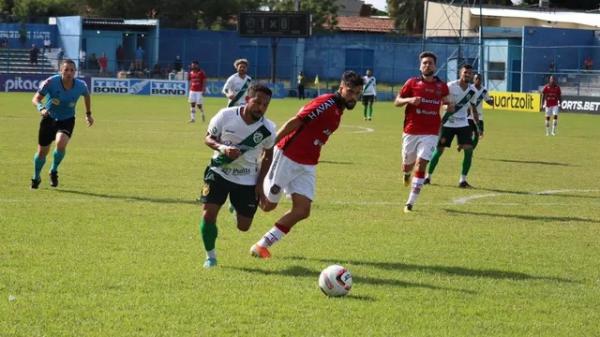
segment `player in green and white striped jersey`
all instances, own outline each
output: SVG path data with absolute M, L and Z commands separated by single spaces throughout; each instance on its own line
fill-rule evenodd
M 364 106 L 364 120 L 372 120 L 373 110 L 373 104 L 377 94 L 376 91 L 376 78 L 372 74 L 372 72 L 369 68 L 366 72 L 366 76 L 363 76 L 364 83 L 363 88 L 362 102 Z

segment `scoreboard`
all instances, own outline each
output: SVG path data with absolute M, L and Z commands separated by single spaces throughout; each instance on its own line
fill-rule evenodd
M 251 37 L 309 37 L 312 31 L 311 26 L 311 14 L 304 12 L 276 12 L 255 11 L 251 12 L 241 12 L 238 17 L 238 31 L 240 36 Z

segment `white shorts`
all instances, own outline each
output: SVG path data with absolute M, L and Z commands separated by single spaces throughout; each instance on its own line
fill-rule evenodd
M 203 104 L 203 96 L 202 92 L 192 91 L 189 92 L 188 102 L 191 103 L 195 103 L 201 105 Z
M 273 203 L 278 203 L 284 193 L 287 195 L 298 194 L 302 195 L 312 200 L 314 199 L 316 176 L 316 165 L 310 165 L 300 164 L 288 158 L 279 148 L 275 147 L 273 161 L 265 178 L 263 184 L 264 193 L 269 201 Z
M 416 162 L 417 158 L 421 158 L 430 161 L 437 145 L 439 136 L 437 135 L 413 135 L 404 133 L 403 136 L 402 152 L 403 164 L 412 164 Z
M 559 111 L 559 107 L 557 104 L 556 106 L 548 107 L 545 108 L 545 115 L 548 116 L 554 115 L 558 115 Z

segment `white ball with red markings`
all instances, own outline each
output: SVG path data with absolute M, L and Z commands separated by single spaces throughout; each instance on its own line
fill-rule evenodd
M 328 296 L 333 297 L 338 297 L 347 295 L 351 289 L 352 285 L 352 276 L 350 272 L 345 268 L 339 265 L 330 265 L 321 272 L 319 278 L 319 286 L 322 291 Z

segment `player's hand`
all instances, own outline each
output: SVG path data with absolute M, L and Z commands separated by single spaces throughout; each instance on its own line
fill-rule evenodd
M 446 111 L 451 113 L 455 112 L 455 107 L 454 103 L 448 103 L 446 106 Z
M 241 153 L 240 149 L 231 146 L 227 146 L 222 152 L 223 154 L 231 159 L 237 159 L 241 154 Z
M 228 97 L 227 98 L 231 100 L 233 100 L 235 98 L 235 94 L 230 94 L 226 96 Z
M 42 118 L 45 118 L 49 116 L 49 114 L 48 110 L 44 108 L 44 110 L 43 108 L 40 112 L 41 117 L 42 115 Z
M 414 106 L 420 105 L 421 101 L 421 97 L 415 96 L 417 97 L 411 97 L 411 98 L 408 103 L 412 105 L 416 105 Z
M 91 127 L 94 123 L 95 120 L 94 119 L 91 115 L 86 115 L 86 122 L 88 127 Z

